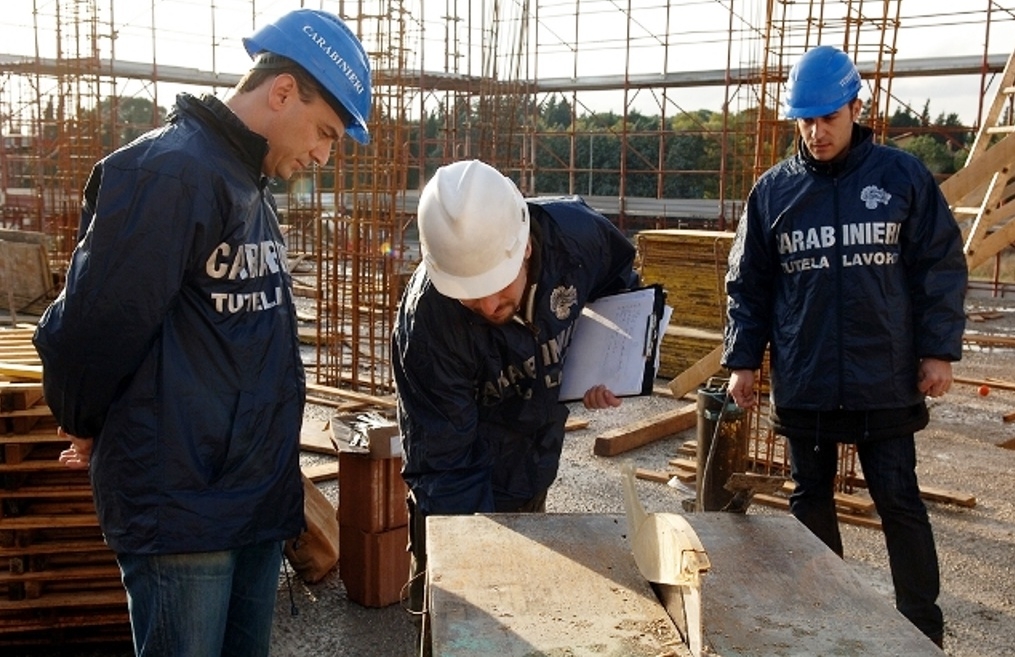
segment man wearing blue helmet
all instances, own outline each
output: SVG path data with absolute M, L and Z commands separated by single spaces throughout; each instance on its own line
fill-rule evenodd
M 913 155 L 872 142 L 872 130 L 859 124 L 861 79 L 852 61 L 842 50 L 823 45 L 808 51 L 790 71 L 785 116 L 797 120 L 798 152 L 761 176 L 750 193 L 730 255 L 727 277 L 728 313 L 722 364 L 731 371 L 729 391 L 736 404 L 748 409 L 757 405 L 755 373 L 769 349 L 771 418 L 775 432 L 788 438 L 795 489 L 790 499 L 792 513 L 841 557 L 843 550 L 833 497 L 840 443 L 855 443 L 866 484 L 882 521 L 898 609 L 939 646 L 943 643 L 943 615 L 936 602 L 939 592 L 939 570 L 933 534 L 917 483 L 914 433 L 928 425 L 926 398 L 946 394 L 952 382 L 951 363 L 961 358 L 967 271 L 958 227 L 930 172 Z
M 317 10 L 292 11 L 243 42 L 255 63 L 227 100 L 180 94 L 169 122 L 97 162 L 84 190 L 79 243 L 73 255 L 64 290 L 41 319 L 34 340 L 44 365 L 45 398 L 71 445 L 60 457 L 70 467 L 89 468 L 100 527 L 119 564 L 127 594 L 136 654 L 146 656 L 267 656 L 284 540 L 297 536 L 305 525 L 298 455 L 305 387 L 285 245 L 266 177 L 288 178 L 299 169 L 328 162 L 336 142 L 345 132 L 362 145 L 369 141 L 370 71 L 362 45 L 340 19 Z

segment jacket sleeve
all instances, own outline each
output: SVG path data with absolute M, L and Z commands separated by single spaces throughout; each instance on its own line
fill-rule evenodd
M 939 188 L 928 171 L 920 170 L 918 180 L 913 215 L 906 223 L 903 250 L 911 294 L 917 357 L 932 357 L 950 361 L 960 361 L 962 350 L 962 337 L 965 327 L 964 299 L 968 280 L 968 272 L 959 228 Z
M 475 374 L 469 364 L 471 357 L 465 341 L 455 337 L 462 326 L 450 317 L 441 329 L 418 315 L 407 317 L 403 313 L 393 335 L 393 372 L 398 392 L 398 413 L 405 454 L 403 476 L 413 493 L 417 506 L 422 514 L 462 514 L 492 512 L 494 508 L 492 477 L 493 467 L 489 446 L 484 444 L 479 432 L 479 418 L 474 386 Z
M 769 241 L 770 232 L 760 204 L 757 186 L 750 194 L 730 251 L 725 283 L 727 295 L 727 321 L 724 333 L 722 365 L 728 369 L 756 369 L 761 366 L 771 331 L 775 271 L 777 266 Z
M 208 213 L 211 203 L 196 203 L 195 192 L 181 184 L 177 177 L 139 169 L 121 170 L 100 162 L 92 172 L 82 210 L 83 237 L 72 255 L 65 287 L 40 320 L 33 339 L 43 364 L 44 395 L 58 422 L 70 434 L 82 437 L 98 437 L 109 407 L 128 383 L 158 338 L 161 325 L 183 281 L 192 234 L 193 218 L 199 207 Z

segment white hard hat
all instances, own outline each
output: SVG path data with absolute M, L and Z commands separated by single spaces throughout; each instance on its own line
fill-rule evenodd
M 514 183 L 492 167 L 478 160 L 467 160 L 440 167 L 422 190 L 418 208 L 418 223 L 423 261 L 430 279 L 441 294 L 456 299 L 479 299 L 495 293 L 508 286 L 519 275 L 528 242 L 530 221 L 527 204 Z

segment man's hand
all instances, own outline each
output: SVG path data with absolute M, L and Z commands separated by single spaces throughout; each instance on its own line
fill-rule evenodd
M 754 390 L 755 384 L 755 375 L 754 370 L 738 369 L 740 370 L 732 370 L 728 388 L 729 393 L 733 400 L 740 408 L 747 409 L 755 407 L 758 404 Z
M 69 448 L 62 451 L 59 457 L 59 461 L 71 469 L 88 469 L 93 443 L 93 439 L 76 437 L 68 434 L 60 426 L 57 431 L 58 437 L 69 439 L 71 443 Z
M 920 363 L 918 374 L 918 388 L 920 392 L 931 397 L 940 397 L 949 391 L 953 380 L 951 362 L 930 358 L 923 358 Z
M 620 406 L 622 402 L 620 398 L 616 397 L 605 385 L 600 384 L 589 389 L 583 397 L 583 402 L 586 409 L 594 410 Z

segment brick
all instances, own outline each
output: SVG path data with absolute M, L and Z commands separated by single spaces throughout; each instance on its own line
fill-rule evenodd
M 339 533 L 340 551 L 339 572 L 349 599 L 366 607 L 384 607 L 400 601 L 403 597 L 403 588 L 406 594 L 409 569 L 408 534 L 407 526 L 377 533 L 364 532 L 357 528 L 340 525 Z
M 352 527 L 365 532 L 376 533 L 406 526 L 408 522 L 408 512 L 406 503 L 407 487 L 400 473 L 402 462 L 401 457 L 376 459 L 365 453 L 341 451 L 339 455 L 339 494 L 338 517 L 340 525 Z

